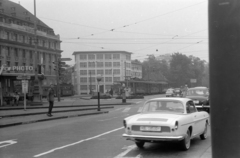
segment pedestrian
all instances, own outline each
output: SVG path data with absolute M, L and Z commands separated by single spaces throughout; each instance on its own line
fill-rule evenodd
M 48 116 L 50 117 L 54 115 L 50 114 L 52 113 L 52 109 L 54 104 L 54 86 L 55 85 L 51 84 L 49 90 L 48 88 L 47 99 L 49 103 L 49 107 L 47 115 Z
M 17 91 L 15 94 L 15 103 L 17 107 L 19 103 L 19 99 L 20 97 Z

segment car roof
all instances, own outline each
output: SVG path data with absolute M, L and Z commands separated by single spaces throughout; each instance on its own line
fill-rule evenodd
M 192 87 L 194 88 L 189 88 L 188 90 L 201 89 L 209 89 L 206 87 Z
M 165 97 L 163 98 L 154 98 L 147 101 L 145 102 L 152 101 L 179 101 L 185 103 L 189 101 L 190 100 L 192 99 L 186 98 L 175 98 L 169 97 Z

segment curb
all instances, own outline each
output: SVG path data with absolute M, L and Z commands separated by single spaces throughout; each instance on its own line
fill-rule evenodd
M 64 108 L 79 107 L 84 107 L 93 106 L 97 106 L 99 105 L 93 104 L 89 105 L 71 105 L 57 106 L 57 105 L 53 107 L 56 108 Z M 23 110 L 23 106 L 21 107 L 10 107 L 12 108 L 8 107 L 4 108 L 0 108 L 0 110 Z M 101 104 L 100 106 L 108 106 L 123 105 L 131 105 L 135 103 L 121 103 L 119 104 Z M 29 107 L 25 107 L 28 109 L 39 109 L 48 108 L 48 106 L 41 106 L 33 107 L 35 106 L 31 106 Z
M 77 117 L 91 115 L 98 114 L 102 114 L 110 112 L 108 111 L 104 111 L 102 112 L 95 112 L 91 113 L 79 114 L 64 116 L 63 116 L 52 118 L 43 119 L 31 121 L 22 122 L 18 122 L 4 125 L 0 125 L 0 128 L 2 128 L 14 126 L 28 124 L 40 122 L 50 121 L 52 120 L 63 119 Z
M 46 114 L 46 112 L 37 112 L 33 113 L 21 114 L 8 115 L 0 116 L 0 119 L 5 118 L 14 117 L 23 116 L 38 115 L 42 114 Z M 99 109 L 97 108 L 87 108 L 83 109 L 76 109 L 68 110 L 56 111 L 51 112 L 53 113 L 60 113 L 65 112 L 80 111 L 95 110 Z M 101 107 L 101 109 L 106 109 L 115 108 L 112 106 L 110 107 Z

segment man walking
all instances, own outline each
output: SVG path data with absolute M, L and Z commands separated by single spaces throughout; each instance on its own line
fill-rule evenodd
M 51 84 L 47 94 L 47 99 L 49 103 L 49 109 L 47 115 L 47 116 L 51 117 L 52 116 L 51 112 L 52 114 L 52 110 L 54 103 L 54 88 L 53 90 L 54 86 L 55 85 Z

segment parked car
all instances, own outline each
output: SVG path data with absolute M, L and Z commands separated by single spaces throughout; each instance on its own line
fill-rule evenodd
M 180 88 L 175 88 L 174 91 L 174 96 L 177 97 L 182 97 L 182 92 Z
M 207 87 L 195 87 L 193 88 L 189 88 L 187 92 L 186 98 L 189 98 L 193 100 L 197 108 L 201 109 L 202 110 L 206 110 L 204 111 L 210 112 L 209 97 L 209 91 Z
M 167 89 L 166 93 L 166 97 L 174 97 L 174 89 L 170 88 L 171 89 Z
M 140 148 L 142 148 L 146 142 L 153 142 L 175 141 L 179 141 L 182 149 L 187 151 L 190 147 L 191 143 L 191 139 L 192 139 L 198 136 L 203 140 L 207 138 L 207 134 L 209 122 L 209 114 L 204 111 L 199 112 L 196 108 L 193 101 L 187 98 L 155 98 L 145 102 L 141 113 L 128 117 L 123 120 L 123 124 L 126 132 L 122 135 L 129 140 L 134 141 L 136 145 Z

